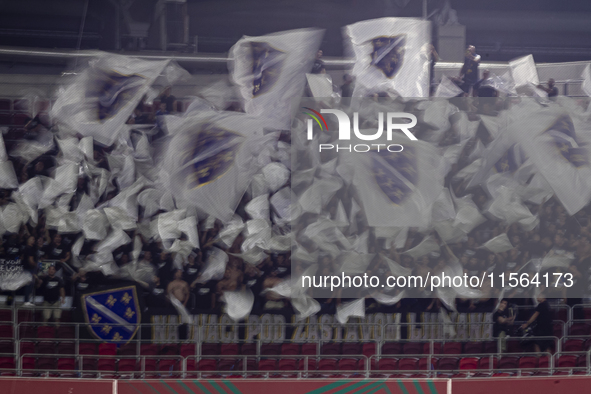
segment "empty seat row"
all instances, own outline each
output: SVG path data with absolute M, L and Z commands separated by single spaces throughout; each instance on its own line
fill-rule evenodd
M 433 354 L 469 354 L 492 353 L 497 353 L 497 343 L 493 341 L 488 341 L 484 342 L 468 342 L 464 343 L 460 342 L 449 342 L 443 343 L 437 342 L 433 343 Z M 395 342 L 387 342 L 382 345 L 381 354 L 388 355 L 415 354 L 431 354 L 431 344 L 427 342 L 409 342 L 405 343 Z

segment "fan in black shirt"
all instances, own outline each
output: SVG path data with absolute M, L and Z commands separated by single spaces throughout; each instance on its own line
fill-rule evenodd
M 56 260 L 62 263 L 67 262 L 70 258 L 70 252 L 68 246 L 62 243 L 62 238 L 60 234 L 56 233 L 54 237 L 52 242 L 47 246 L 46 251 L 46 258 L 50 260 Z
M 535 311 L 528 321 L 521 326 L 524 330 L 535 322 L 537 323 L 534 329 L 534 335 L 540 337 L 548 337 L 553 336 L 552 319 L 552 315 L 549 304 L 545 297 L 540 295 L 536 298 L 539 303 L 535 310 Z M 536 340 L 535 347 L 535 351 L 540 353 L 541 349 L 546 352 L 551 352 L 553 345 L 553 340 L 549 339 Z
M 55 265 L 48 268 L 48 275 L 41 280 L 38 281 L 38 285 L 40 289 L 41 294 L 44 298 L 44 306 L 51 307 L 43 310 L 43 319 L 45 323 L 53 316 L 56 322 L 60 322 L 61 314 L 60 304 L 65 304 L 65 292 L 63 280 L 55 275 L 56 271 Z

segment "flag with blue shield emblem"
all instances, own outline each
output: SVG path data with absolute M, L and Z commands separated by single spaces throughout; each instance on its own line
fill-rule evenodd
M 140 327 L 141 317 L 141 310 L 139 304 L 139 300 L 135 286 L 128 286 L 89 293 L 81 295 L 81 302 L 85 320 L 89 325 L 89 329 L 93 336 L 106 342 L 111 342 L 119 344 L 123 344 L 129 342 L 134 336 Z

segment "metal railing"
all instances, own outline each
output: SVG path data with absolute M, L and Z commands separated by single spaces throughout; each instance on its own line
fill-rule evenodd
M 87 355 L 62 355 L 52 358 L 45 354 L 29 353 L 20 356 L 14 368 L 0 368 L 0 373 L 7 373 L 22 376 L 34 376 L 80 378 L 96 377 L 123 378 L 167 378 L 255 377 L 263 378 L 282 377 L 315 378 L 345 376 L 349 378 L 369 378 L 387 375 L 401 377 L 420 374 L 427 378 L 446 377 L 459 377 L 466 378 L 506 373 L 516 376 L 522 376 L 534 374 L 580 373 L 591 374 L 591 352 L 563 352 L 555 354 L 523 352 L 509 355 L 469 353 L 438 355 L 413 354 L 380 356 L 350 355 L 337 357 L 329 355 L 323 356 L 302 355 L 263 357 L 237 355 L 233 356 L 143 356 Z M 560 359 L 567 356 L 584 357 L 586 366 L 573 366 L 559 367 Z M 524 357 L 529 357 L 533 365 L 520 368 L 519 360 Z M 35 366 L 33 361 L 43 362 L 44 368 Z M 293 364 L 281 363 L 285 360 L 294 360 Z M 322 360 L 336 360 L 323 365 Z M 59 359 L 69 361 L 60 366 Z M 380 362 L 383 360 L 391 361 L 390 365 Z M 544 365 L 538 363 L 543 360 L 547 361 Z M 271 361 L 266 365 L 262 364 L 266 360 Z M 463 365 L 462 360 L 469 361 Z

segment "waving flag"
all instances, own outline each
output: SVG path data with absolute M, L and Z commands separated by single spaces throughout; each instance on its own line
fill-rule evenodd
M 169 146 L 163 162 L 164 173 L 161 179 L 163 186 L 169 187 L 176 199 L 182 207 L 192 206 L 198 209 L 199 213 L 205 217 L 212 216 L 226 222 L 231 219 L 240 200 L 250 184 L 252 177 L 261 167 L 257 160 L 257 156 L 263 146 L 277 138 L 275 134 L 263 135 L 259 120 L 243 114 L 229 113 L 211 117 L 189 118 L 179 125 Z
M 229 69 L 232 80 L 238 86 L 246 113 L 256 116 L 263 116 L 269 121 L 266 125 L 273 128 L 282 129 L 289 129 L 292 107 L 292 99 L 301 96 L 306 81 L 305 74 L 310 71 L 323 34 L 323 30 L 315 29 L 301 29 L 272 34 L 259 37 L 251 37 L 245 36 L 234 45 L 230 51 Z
M 400 140 L 394 138 L 393 143 L 404 143 L 404 150 L 396 153 L 386 151 L 361 153 L 340 153 L 341 166 L 353 169 L 354 173 L 352 185 L 357 192 L 364 211 L 370 226 L 385 227 L 420 227 L 429 225 L 432 205 L 440 194 L 443 188 L 442 159 L 434 147 L 428 143 L 421 141 L 415 141 L 409 143 L 400 136 Z
M 429 93 L 430 26 L 430 22 L 409 18 L 383 18 L 355 23 L 344 28 L 345 39 L 349 41 L 356 62 L 351 73 L 356 77 L 356 84 L 354 96 L 363 96 L 384 91 L 393 91 L 404 97 L 428 97 Z
M 511 125 L 508 132 L 521 142 L 521 146 L 554 191 L 556 195 L 570 215 L 573 215 L 585 206 L 591 199 L 591 167 L 589 163 L 589 147 L 582 143 L 579 135 L 583 130 L 576 130 L 570 115 L 558 106 L 533 112 L 522 120 Z
M 91 61 L 89 67 L 76 77 L 72 85 L 61 92 L 52 110 L 52 116 L 59 121 L 61 125 L 85 136 L 92 136 L 96 142 L 106 145 L 111 145 L 116 139 L 129 117 L 144 95 L 149 91 L 151 86 L 170 61 L 147 61 L 123 56 L 107 54 L 101 54 L 95 60 Z

